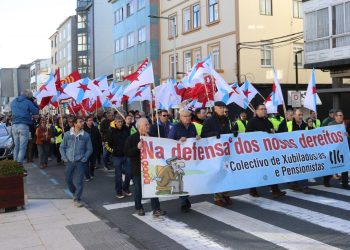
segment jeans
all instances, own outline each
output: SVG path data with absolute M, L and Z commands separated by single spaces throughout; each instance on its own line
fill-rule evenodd
M 103 159 L 104 167 L 109 168 L 108 166 L 110 154 L 108 150 L 104 147 L 103 148 Z
M 48 157 L 50 145 L 49 143 L 42 143 L 44 144 L 39 144 L 37 145 L 39 154 L 39 158 L 40 164 L 47 164 L 48 162 Z
M 187 203 L 190 203 L 189 198 L 189 196 L 181 196 L 179 197 L 181 204 L 181 206 L 185 206 L 189 204 Z
M 141 204 L 142 198 L 142 191 L 141 180 L 141 176 L 133 176 L 134 188 L 134 194 L 135 208 L 136 210 L 143 209 L 142 202 Z M 160 210 L 160 206 L 159 199 L 157 198 L 151 198 L 151 206 L 153 211 Z
M 132 175 L 131 170 L 130 159 L 126 157 L 123 156 L 119 157 L 113 156 L 112 159 L 113 165 L 115 169 L 115 190 L 116 194 L 118 194 L 122 193 L 122 190 L 129 191 L 130 179 L 131 181 Z M 124 182 L 123 184 L 122 177 L 122 172 L 124 168 L 125 176 Z
M 81 197 L 83 192 L 84 174 L 85 173 L 86 163 L 79 161 L 75 162 L 68 162 L 65 172 L 65 179 L 68 187 L 70 191 L 73 195 L 76 195 L 77 201 L 81 201 Z M 73 180 L 74 176 L 74 173 L 77 169 L 78 176 L 76 185 L 75 186 Z
M 61 161 L 61 155 L 59 150 L 61 143 L 56 143 L 58 144 L 55 144 L 56 157 L 57 163 L 61 163 L 62 159 Z
M 93 152 L 90 156 L 87 162 L 87 164 L 85 172 L 85 177 L 88 179 L 92 177 L 94 177 L 94 170 L 96 163 L 96 159 L 97 157 L 95 152 Z
M 14 149 L 14 160 L 18 162 L 21 165 L 23 165 L 24 158 L 26 153 L 26 148 L 28 143 L 29 137 L 29 126 L 25 124 L 13 124 L 12 129 L 12 133 L 14 141 L 15 146 Z

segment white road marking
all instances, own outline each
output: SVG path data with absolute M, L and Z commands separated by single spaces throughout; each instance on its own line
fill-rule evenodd
M 322 185 L 318 185 L 320 186 L 310 186 L 310 188 L 322 191 L 338 194 L 345 196 L 346 196 L 350 197 L 350 190 L 343 189 L 339 188 L 330 187 L 326 187 Z
M 230 249 L 232 248 L 227 248 L 215 242 L 215 239 L 212 239 L 202 234 L 196 229 L 191 229 L 187 224 L 169 219 L 168 217 L 154 218 L 153 217 L 152 213 L 146 213 L 146 216 L 139 216 L 135 214 L 134 215 L 136 218 L 142 221 L 159 232 L 165 235 L 178 243 L 188 249 Z
M 318 241 L 296 233 L 287 230 L 270 224 L 224 208 L 220 207 L 208 202 L 200 202 L 202 203 L 193 204 L 192 209 L 204 215 L 223 223 L 241 230 L 247 233 L 255 236 L 287 249 L 301 250 L 312 249 L 339 249 L 337 248 Z
M 105 205 L 102 206 L 107 210 L 111 210 L 123 208 L 128 207 L 132 207 L 136 204 L 133 202 L 120 202 L 122 203 L 117 203 Z M 166 198 L 159 198 L 160 202 L 165 201 L 173 200 L 178 199 L 180 199 L 177 197 L 170 197 Z M 150 199 L 144 199 L 146 200 L 142 200 L 142 204 L 150 203 Z
M 290 196 L 295 198 L 304 200 L 312 202 L 329 206 L 337 208 L 340 208 L 345 210 L 350 211 L 350 202 L 347 202 L 330 198 L 316 195 L 299 193 L 297 192 L 289 191 L 286 196 Z
M 273 211 L 293 217 L 322 227 L 344 233 L 350 235 L 350 221 L 324 214 L 310 210 L 298 207 L 280 202 L 275 201 L 264 198 L 254 198 L 247 194 L 247 195 L 236 196 L 231 198 L 255 205 L 267 210 Z

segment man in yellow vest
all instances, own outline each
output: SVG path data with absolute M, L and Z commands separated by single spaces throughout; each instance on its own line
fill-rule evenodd
M 276 113 L 274 114 L 267 119 L 272 123 L 272 124 L 275 131 L 277 131 L 279 126 L 284 119 L 279 113 Z
M 278 127 L 278 133 L 285 132 L 289 131 L 288 130 L 288 127 L 291 127 L 292 126 L 293 116 L 293 110 L 290 109 L 286 111 L 286 119 L 283 120 Z
M 201 108 L 197 108 L 194 113 L 194 116 L 192 122 L 194 125 L 196 129 L 197 133 L 197 135 L 201 135 L 203 125 L 204 121 L 205 120 L 207 115 L 207 111 L 205 107 L 204 109 L 203 107 Z
M 314 128 L 318 128 L 321 127 L 321 122 L 318 118 L 317 120 L 317 116 L 316 112 L 312 111 L 311 110 L 310 116 L 311 114 L 311 118 L 313 119 Z
M 233 132 L 235 135 L 239 133 L 244 133 L 246 130 L 247 122 L 248 124 L 247 118 L 247 114 L 245 110 L 244 110 L 242 111 L 241 111 L 239 119 L 237 119 L 233 127 Z
M 59 119 L 57 119 L 56 122 L 56 124 L 54 128 L 55 142 L 56 154 L 57 160 L 57 164 L 61 164 L 62 163 L 61 156 L 59 149 L 61 144 L 63 140 L 63 129 L 60 127 L 62 126 Z

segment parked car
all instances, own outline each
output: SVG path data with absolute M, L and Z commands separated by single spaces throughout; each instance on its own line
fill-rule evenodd
M 4 124 L 0 124 L 0 160 L 7 159 L 13 159 L 14 143 L 12 135 L 9 130 Z

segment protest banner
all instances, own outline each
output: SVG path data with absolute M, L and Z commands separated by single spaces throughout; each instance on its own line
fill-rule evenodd
M 197 140 L 193 138 L 189 139 L 183 143 L 169 139 L 149 137 L 142 137 L 143 145 L 141 156 L 141 170 L 143 178 L 142 186 L 143 198 L 170 196 L 193 195 L 205 194 L 256 187 L 307 179 L 348 171 L 350 167 L 350 159 L 348 143 L 344 125 L 336 125 L 305 131 L 298 131 L 286 133 L 270 134 L 263 132 L 244 133 L 235 138 L 232 134 L 223 135 L 218 139 L 214 137 Z

